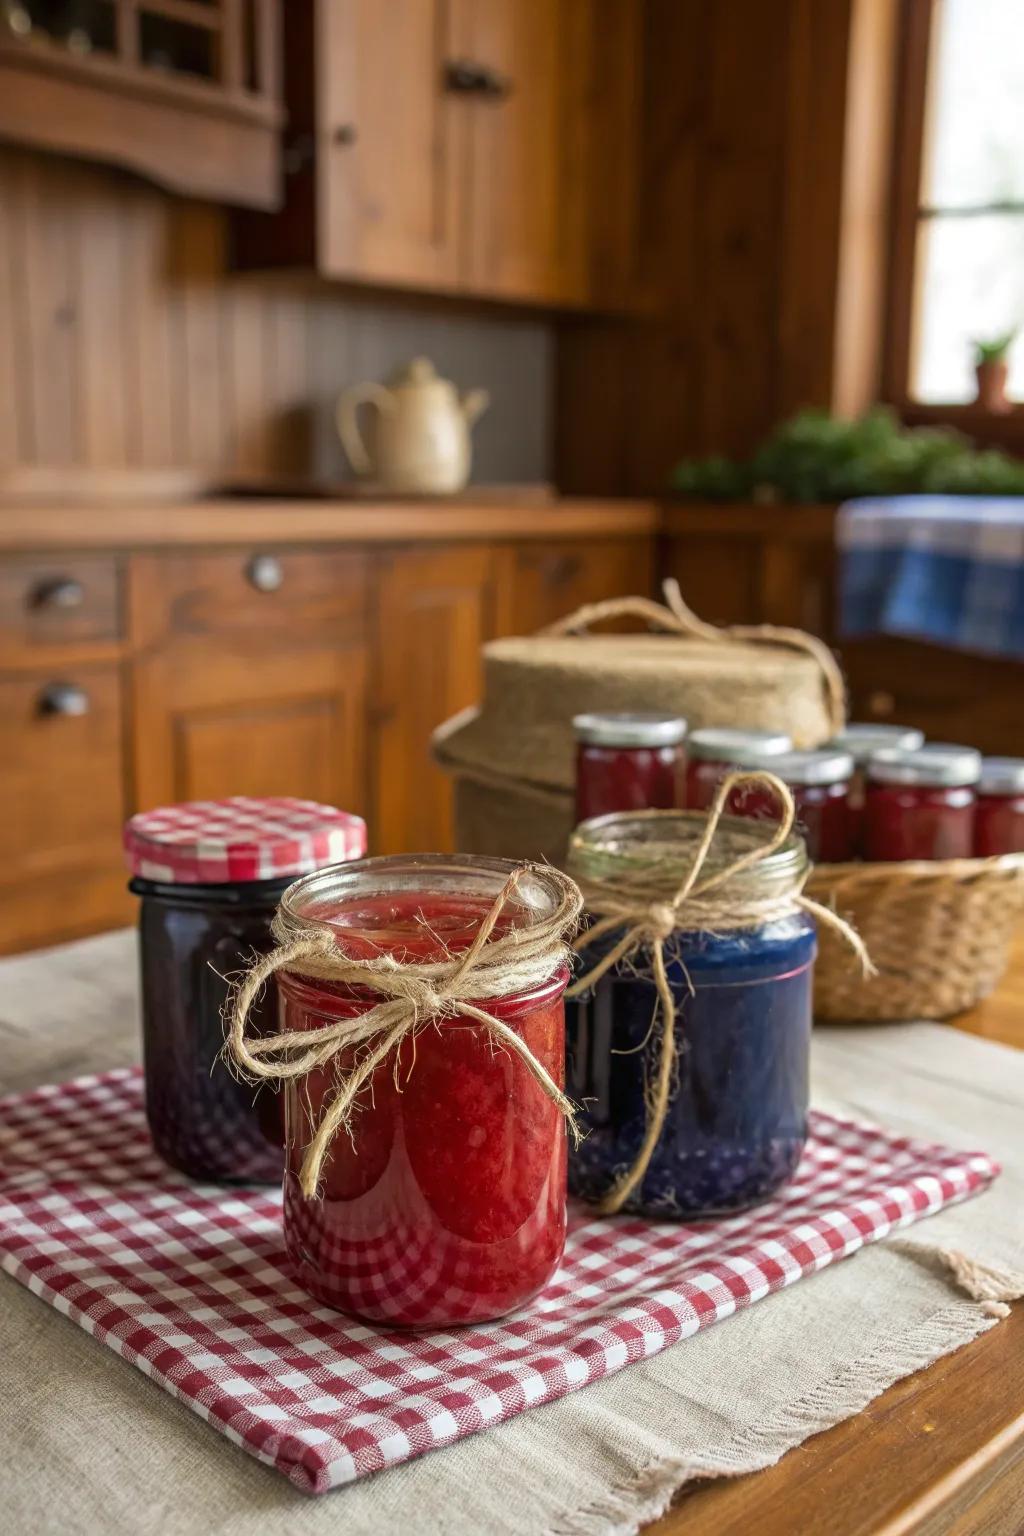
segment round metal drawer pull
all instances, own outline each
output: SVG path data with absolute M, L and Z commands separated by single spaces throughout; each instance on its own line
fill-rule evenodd
M 32 595 L 32 606 L 65 610 L 75 609 L 82 606 L 85 596 L 83 584 L 74 578 L 55 578 L 41 583 Z
M 284 572 L 280 559 L 271 555 L 258 555 L 251 559 L 245 572 L 251 585 L 258 591 L 265 593 L 273 593 L 281 588 L 284 578 Z
M 43 716 L 80 717 L 88 714 L 90 706 L 88 694 L 78 685 L 61 682 L 48 684 L 40 696 L 38 706 L 38 713 Z

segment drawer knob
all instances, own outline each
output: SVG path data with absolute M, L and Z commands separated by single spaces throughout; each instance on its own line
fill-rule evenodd
M 85 593 L 82 583 L 72 578 L 57 578 L 42 582 L 35 590 L 32 597 L 32 606 L 39 608 L 66 610 L 78 609 L 84 601 Z
M 88 694 L 78 685 L 62 682 L 55 682 L 48 685 L 41 694 L 38 703 L 38 713 L 42 716 L 82 717 L 89 712 L 90 704 Z
M 284 573 L 280 559 L 271 555 L 258 555 L 251 559 L 246 570 L 247 579 L 255 590 L 265 593 L 271 593 L 279 590 L 283 583 Z
M 868 711 L 875 718 L 883 719 L 891 716 L 895 712 L 896 701 L 892 693 L 884 690 L 877 690 L 870 695 L 868 701 Z

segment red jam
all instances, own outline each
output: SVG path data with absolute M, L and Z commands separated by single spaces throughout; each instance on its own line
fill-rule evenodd
M 566 1226 L 566 1137 L 564 1119 L 516 1055 L 496 1047 L 485 1027 L 456 1016 L 421 1029 L 378 1067 L 363 1092 L 350 1137 L 342 1130 L 333 1141 L 321 1178 L 321 1199 L 303 1197 L 297 1179 L 309 1139 L 333 1093 L 336 1075 L 352 1063 L 344 1054 L 286 1086 L 285 1240 L 299 1279 L 318 1301 L 376 1323 L 417 1327 L 476 1323 L 506 1314 L 530 1300 L 554 1274 L 562 1255 Z M 398 959 L 428 962 L 468 948 L 494 898 L 420 888 L 342 899 L 310 914 L 337 929 L 344 951 L 357 959 L 390 953 Z M 563 969 L 530 993 L 478 1004 L 512 1026 L 559 1086 L 564 1082 L 564 991 L 569 975 Z M 282 1029 L 305 1030 L 367 1011 L 378 999 L 374 994 L 281 973 Z
M 856 817 L 850 802 L 850 787 L 854 763 L 849 754 L 822 751 L 778 754 L 762 765 L 788 785 L 795 803 L 797 829 L 804 838 L 809 859 L 822 862 L 847 862 L 856 855 Z M 779 820 L 779 802 L 766 786 L 756 784 L 737 788 L 730 795 L 727 808 L 733 814 L 769 820 Z
M 771 758 L 792 749 L 792 740 L 782 733 L 726 728 L 704 728 L 691 734 L 686 775 L 686 807 L 690 809 L 707 809 L 712 803 L 719 785 L 729 773 L 744 769 L 764 768 L 771 771 Z M 730 796 L 730 812 L 735 809 Z M 777 817 L 777 807 L 772 814 Z
M 974 823 L 974 854 L 979 857 L 1024 852 L 1024 759 L 1000 758 L 983 759 Z
M 975 786 L 980 769 L 980 755 L 968 748 L 931 744 L 912 753 L 890 748 L 875 754 L 869 762 L 865 808 L 864 857 L 870 861 L 937 860 L 970 857 L 974 846 Z
M 670 716 L 608 713 L 576 716 L 573 723 L 577 739 L 576 778 L 576 822 L 619 811 L 680 808 L 685 794 L 685 720 Z

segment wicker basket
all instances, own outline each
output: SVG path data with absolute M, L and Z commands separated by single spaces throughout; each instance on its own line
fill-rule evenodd
M 867 980 L 847 947 L 823 925 L 819 927 L 819 956 L 815 973 L 815 1014 L 818 1019 L 873 1022 L 947 1018 L 972 1006 L 994 989 L 1005 971 L 1011 935 L 1024 909 L 1024 855 L 932 862 L 874 863 L 817 866 L 808 881 L 807 894 L 834 909 L 857 928 L 879 973 Z

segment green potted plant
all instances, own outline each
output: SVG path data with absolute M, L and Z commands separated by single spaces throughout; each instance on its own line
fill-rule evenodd
M 1006 388 L 1008 373 L 1008 353 L 1021 328 L 1017 326 L 1004 334 L 989 340 L 977 339 L 973 341 L 977 387 L 977 402 L 984 410 L 997 414 L 1003 414 L 1011 409 L 1011 402 L 1007 399 Z

